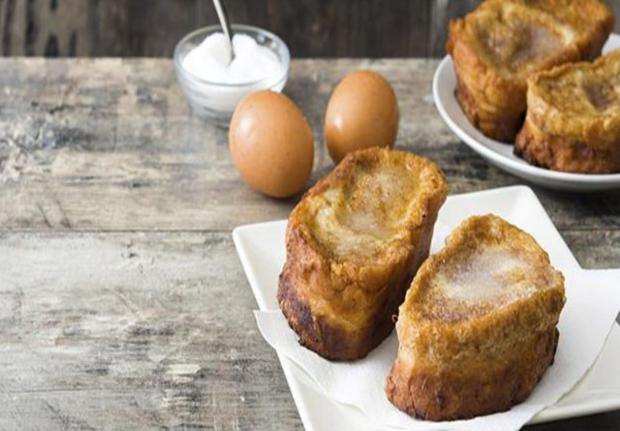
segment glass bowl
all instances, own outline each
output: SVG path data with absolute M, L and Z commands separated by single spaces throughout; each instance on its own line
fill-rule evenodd
M 226 83 L 207 81 L 191 73 L 183 67 L 183 60 L 189 51 L 198 45 L 209 35 L 221 31 L 221 27 L 217 25 L 205 27 L 189 33 L 178 42 L 175 48 L 173 58 L 177 79 L 192 109 L 196 115 L 210 120 L 223 127 L 227 127 L 235 107 L 242 98 L 250 92 L 269 89 L 280 92 L 284 87 L 288 78 L 290 56 L 288 48 L 284 42 L 276 35 L 260 28 L 246 25 L 232 24 L 231 26 L 233 33 L 247 35 L 253 38 L 258 44 L 271 50 L 279 60 L 281 67 L 280 73 L 255 81 L 243 83 Z

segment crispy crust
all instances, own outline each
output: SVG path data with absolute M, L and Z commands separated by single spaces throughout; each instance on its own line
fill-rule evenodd
M 373 148 L 348 154 L 334 171 L 317 183 L 304 197 L 291 214 L 286 235 L 287 259 L 280 277 L 278 292 L 278 302 L 292 329 L 299 335 L 301 344 L 330 360 L 351 360 L 364 357 L 390 333 L 394 324 L 392 318 L 403 298 L 413 276 L 428 254 L 434 224 L 439 210 L 447 195 L 447 185 L 439 168 L 431 161 L 413 154 L 394 150 Z M 388 215 L 403 210 L 403 219 L 398 221 L 389 237 L 369 251 L 367 256 L 340 253 L 326 240 L 322 239 L 321 215 L 332 208 L 340 205 L 344 208 L 342 217 L 346 218 L 360 196 L 347 196 L 347 190 L 361 186 L 366 174 L 370 173 L 368 181 L 379 181 L 380 175 L 387 175 L 391 169 L 418 185 L 407 201 L 393 198 L 377 203 Z M 337 236 L 336 242 L 355 241 L 356 231 L 347 231 L 347 235 Z M 376 204 L 377 197 L 370 192 L 362 197 L 371 206 Z M 334 193 L 343 193 L 336 201 L 328 201 Z
M 558 340 L 557 322 L 565 300 L 562 275 L 551 267 L 548 256 L 530 236 L 495 215 L 471 217 L 451 234 L 444 249 L 428 258 L 419 270 L 400 308 L 397 328 L 399 347 L 397 358 L 386 381 L 385 389 L 388 399 L 398 408 L 411 415 L 434 421 L 462 419 L 505 410 L 527 398 L 553 360 Z M 511 301 L 464 306 L 460 303 L 447 302 L 435 285 L 439 273 L 457 268 L 486 247 L 506 248 L 514 251 L 527 262 L 527 270 L 517 275 L 517 279 L 526 283 L 511 286 L 510 290 L 523 287 L 522 295 Z
M 598 0 L 544 0 L 533 3 L 522 0 L 487 0 L 474 11 L 466 16 L 450 22 L 446 49 L 453 58 L 457 80 L 456 96 L 470 122 L 489 138 L 512 143 L 523 122 L 526 106 L 527 77 L 534 73 L 563 63 L 592 58 L 600 54 L 600 50 L 613 28 L 614 20 L 611 10 Z M 558 36 L 559 45 L 553 50 L 545 53 L 529 63 L 521 63 L 515 67 L 485 51 L 483 39 L 490 38 L 478 36 L 480 31 L 491 32 L 504 21 L 512 19 L 506 16 L 517 17 L 524 22 L 532 22 L 537 29 L 544 27 Z M 518 46 L 519 31 L 502 36 Z M 574 35 L 571 39 L 564 36 L 569 32 Z M 509 9 L 511 14 L 504 16 L 504 11 Z
M 524 115 L 520 109 L 513 110 L 512 108 L 521 106 L 520 96 L 522 93 L 519 88 L 510 93 L 515 96 L 515 103 L 511 107 L 495 112 L 489 112 L 482 109 L 480 105 L 463 80 L 457 74 L 457 80 L 455 94 L 458 101 L 469 121 L 486 136 L 499 141 L 506 142 L 512 141 L 522 124 Z
M 620 171 L 620 51 L 615 51 L 591 63 L 575 63 L 557 67 L 549 71 L 540 73 L 529 79 L 527 96 L 528 110 L 525 123 L 517 137 L 514 152 L 532 164 L 560 171 L 584 173 L 611 173 Z
M 531 119 L 527 118 L 525 123 L 517 138 L 514 149 L 516 155 L 526 160 L 530 164 L 559 171 L 578 173 L 600 174 L 620 172 L 620 137 L 617 143 L 606 148 L 599 148 L 589 145 L 587 141 L 573 138 L 566 136 L 554 135 L 546 133 L 532 123 Z
M 504 364 L 495 363 L 485 369 L 483 373 L 436 373 L 432 371 L 411 373 L 397 361 L 386 382 L 386 394 L 394 405 L 408 414 L 424 419 L 437 421 L 463 419 L 507 410 L 526 399 L 540 380 L 548 367 L 553 363 L 559 332 L 555 330 L 522 339 L 521 350 L 506 358 Z

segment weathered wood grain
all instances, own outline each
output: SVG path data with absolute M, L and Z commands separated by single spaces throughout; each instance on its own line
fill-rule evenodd
M 98 233 L 27 232 L 0 234 L 0 385 L 2 396 L 0 407 L 0 429 L 41 430 L 135 430 L 139 429 L 228 430 L 283 430 L 301 429 L 296 410 L 274 353 L 259 335 L 251 312 L 256 305 L 236 255 L 229 233 L 203 232 Z M 615 429 L 620 420 L 620 412 L 535 428 L 548 430 L 575 429 Z M 596 233 L 579 239 L 581 248 L 593 247 L 601 238 Z M 611 265 L 618 256 L 596 262 Z
M 56 60 L 12 58 L 0 60 L 0 225 L 0 429 L 97 430 L 174 429 L 183 430 L 283 430 L 303 429 L 274 353 L 259 337 L 251 312 L 256 306 L 233 248 L 229 230 L 239 224 L 286 217 L 296 200 L 278 201 L 254 193 L 242 184 L 229 159 L 226 133 L 192 116 L 177 86 L 170 60 Z M 437 62 L 421 60 L 295 60 L 286 92 L 302 106 L 315 132 L 316 162 L 313 180 L 332 169 L 321 140 L 322 115 L 333 85 L 348 71 L 365 66 L 379 70 L 391 80 L 398 94 L 402 117 L 398 145 L 434 158 L 447 174 L 452 194 L 520 183 L 518 179 L 488 165 L 453 136 L 440 119 L 429 96 L 431 77 Z M 587 268 L 620 267 L 620 193 L 577 195 L 534 189 L 580 263 Z M 620 412 L 534 427 L 541 430 L 580 429 L 616 430 L 620 421 Z
M 419 57 L 443 55 L 448 21 L 473 9 L 481 0 L 392 0 L 388 2 L 377 0 L 344 0 L 329 2 L 318 0 L 266 0 L 258 1 L 230 0 L 226 2 L 232 21 L 253 24 L 273 31 L 283 37 L 295 57 Z M 0 54 L 5 55 L 89 56 L 170 56 L 176 42 L 192 29 L 218 22 L 209 0 L 0 0 Z M 620 16 L 620 0 L 606 0 Z M 620 31 L 620 21 L 615 28 Z
M 80 60 L 5 59 L 0 61 L 3 73 L 0 77 L 0 92 L 4 94 L 0 124 L 0 230 L 40 230 L 53 229 L 96 230 L 229 230 L 240 224 L 286 217 L 296 199 L 278 201 L 256 194 L 243 185 L 229 158 L 226 133 L 192 116 L 176 83 L 169 60 L 122 60 L 116 59 Z M 489 165 L 458 141 L 440 119 L 430 99 L 430 81 L 437 62 L 420 60 L 340 60 L 304 60 L 294 62 L 287 92 L 306 112 L 315 132 L 316 157 L 314 180 L 332 167 L 322 142 L 322 115 L 333 85 L 350 70 L 370 66 L 384 73 L 393 83 L 398 95 L 402 114 L 398 145 L 436 159 L 447 175 L 452 194 L 520 183 L 518 179 Z M 579 196 L 535 189 L 559 229 L 618 229 L 620 225 L 620 193 L 610 193 Z
M 175 429 L 243 430 L 300 429 L 298 416 L 274 352 L 259 336 L 252 313 L 256 306 L 228 233 L 36 234 L 4 234 L 0 236 L 0 385 L 2 396 L 0 404 L 0 429 L 43 430 L 91 429 L 104 430 Z
M 566 230 L 562 232 L 562 236 L 582 267 L 590 269 L 599 269 L 618 268 L 620 261 L 620 231 L 612 229 L 607 229 L 593 230 L 585 229 L 583 230 Z
M 90 56 L 170 56 L 177 41 L 192 29 L 217 23 L 217 17 L 210 2 L 202 0 L 116 0 L 112 1 L 84 0 L 3 0 L 0 4 L 0 37 L 3 55 Z M 384 56 L 426 55 L 428 43 L 428 19 L 432 5 L 429 0 L 402 1 L 392 2 L 388 8 L 380 0 L 325 2 L 313 0 L 295 1 L 277 0 L 255 1 L 232 0 L 225 3 L 233 22 L 253 24 L 275 32 L 284 38 L 295 56 Z

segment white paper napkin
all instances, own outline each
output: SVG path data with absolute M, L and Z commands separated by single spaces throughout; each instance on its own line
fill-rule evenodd
M 281 311 L 255 311 L 259 329 L 265 339 L 273 348 L 299 365 L 311 378 L 326 396 L 336 401 L 357 407 L 377 426 L 411 430 L 476 430 L 481 431 L 518 430 L 544 408 L 555 403 L 582 378 L 598 356 L 620 309 L 620 270 L 585 271 L 576 269 L 570 272 L 564 271 L 567 301 L 559 321 L 560 339 L 554 363 L 547 371 L 539 384 L 527 400 L 508 411 L 466 420 L 443 422 L 433 422 L 414 419 L 396 409 L 387 399 L 384 393 L 384 382 L 396 355 L 397 341 L 395 332 L 365 358 L 354 362 L 330 362 L 298 344 L 298 336 L 290 328 Z

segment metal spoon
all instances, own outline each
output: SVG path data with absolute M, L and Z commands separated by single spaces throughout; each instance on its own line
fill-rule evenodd
M 229 19 L 226 10 L 222 4 L 220 0 L 213 0 L 214 6 L 224 33 L 228 41 L 229 51 L 229 64 L 234 60 L 235 56 L 232 40 L 232 32 L 230 26 Z

